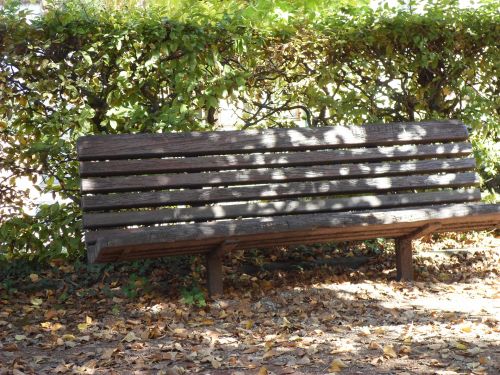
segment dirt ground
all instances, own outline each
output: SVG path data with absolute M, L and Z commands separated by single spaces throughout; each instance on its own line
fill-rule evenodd
M 225 260 L 225 293 L 222 298 L 208 299 L 197 283 L 205 279 L 202 262 L 153 261 L 149 263 L 95 268 L 83 265 L 71 265 L 55 260 L 50 267 L 33 270 L 22 270 L 0 280 L 0 374 L 207 374 L 442 374 L 500 374 L 500 296 L 499 281 L 500 239 L 490 234 L 471 234 L 453 237 L 436 236 L 417 243 L 415 258 L 416 282 L 396 282 L 393 248 L 391 242 L 374 242 L 370 244 L 333 244 L 266 251 L 236 252 Z M 327 265 L 294 267 L 297 261 L 313 263 L 318 260 L 333 260 Z M 349 261 L 360 257 L 368 260 L 356 269 L 348 268 Z M 281 265 L 271 270 L 265 267 L 273 264 Z M 335 265 L 336 258 L 347 261 Z

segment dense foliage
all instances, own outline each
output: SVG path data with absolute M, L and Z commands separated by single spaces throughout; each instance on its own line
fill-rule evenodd
M 416 8 L 411 4 L 394 8 L 384 7 L 374 10 L 365 3 L 314 1 L 170 1 L 143 8 L 134 5 L 104 6 L 77 1 L 49 7 L 43 15 L 32 19 L 13 2 L 0 11 L 0 165 L 0 252 L 10 257 L 25 253 L 45 258 L 66 252 L 72 255 L 82 254 L 78 216 L 78 177 L 75 159 L 75 140 L 82 134 L 211 130 L 217 126 L 217 111 L 223 100 L 239 108 L 238 127 L 293 126 L 281 118 L 291 110 L 300 111 L 309 126 L 449 118 L 459 118 L 469 125 L 485 188 L 493 189 L 498 182 L 500 151 L 498 146 L 500 106 L 499 64 L 500 16 L 497 2 L 490 2 L 476 9 L 461 9 L 452 1 L 430 1 Z M 14 188 L 17 177 L 27 176 L 44 192 L 58 194 L 68 202 L 39 208 L 36 216 L 29 216 L 26 193 Z

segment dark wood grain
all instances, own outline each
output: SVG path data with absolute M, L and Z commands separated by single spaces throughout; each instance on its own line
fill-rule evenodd
M 256 186 L 244 186 L 234 187 L 230 189 L 222 188 L 181 190 L 177 191 L 160 191 L 137 193 L 122 193 L 103 195 L 83 196 L 81 202 L 83 211 L 118 209 L 122 208 L 153 207 L 169 205 L 213 203 L 218 202 L 229 202 L 265 199 L 275 199 L 311 196 L 322 196 L 344 194 L 392 192 L 413 189 L 426 189 L 452 187 L 467 187 L 479 184 L 479 178 L 475 173 L 467 172 L 463 173 L 436 175 L 415 175 L 410 178 L 404 177 L 386 177 L 332 181 L 312 181 L 262 185 Z
M 84 178 L 81 182 L 81 189 L 83 193 L 103 193 L 133 191 L 144 191 L 180 188 L 197 188 L 219 186 L 260 184 L 264 183 L 330 180 L 352 178 L 405 175 L 459 172 L 475 169 L 475 158 L 459 159 L 425 160 L 385 163 L 365 163 L 302 167 L 297 167 L 273 169 L 257 169 L 204 173 L 147 175 L 91 178 Z
M 271 233 L 284 233 L 303 232 L 307 229 L 312 231 L 323 228 L 330 228 L 369 227 L 373 225 L 378 225 L 398 227 L 411 227 L 413 223 L 417 223 L 421 226 L 429 222 L 440 221 L 443 225 L 447 222 L 463 222 L 468 219 L 472 224 L 476 216 L 483 220 L 496 220 L 497 226 L 500 221 L 500 205 L 471 203 L 473 204 L 457 204 L 396 209 L 372 210 L 368 212 L 340 213 L 293 215 L 273 217 L 257 219 L 233 220 L 226 222 L 172 225 L 163 227 L 124 229 L 120 231 L 112 230 L 104 230 L 100 232 L 101 244 L 101 249 L 124 246 L 171 243 L 178 241 L 202 241 L 208 238 L 216 239 L 221 238 L 231 239 L 240 242 L 238 237 L 264 235 Z
M 279 246 L 285 246 L 301 244 L 311 244 L 325 242 L 355 240 L 363 240 L 381 237 L 388 238 L 393 238 L 405 235 L 418 229 L 423 223 L 401 223 L 394 225 L 375 225 L 368 227 L 335 228 L 312 230 L 301 232 L 269 233 L 259 236 L 239 236 L 238 241 L 238 249 L 263 248 L 273 249 Z M 109 248 L 99 247 L 98 258 L 93 258 L 93 262 L 107 262 L 122 259 L 130 260 L 169 255 L 189 255 L 206 253 L 219 243 L 220 239 L 213 238 L 200 241 L 180 241 L 173 243 L 166 243 L 125 246 L 133 251 L 127 253 L 127 258 L 121 257 L 122 248 L 118 247 Z M 498 216 L 484 215 L 476 215 L 465 220 L 461 218 L 446 219 L 442 226 L 435 232 L 458 232 L 471 230 L 500 229 Z
M 404 236 L 402 237 L 396 238 L 395 246 L 396 248 L 396 258 L 397 280 L 412 281 L 414 279 L 412 250 L 412 241 L 411 237 Z
M 468 135 L 466 127 L 459 121 L 450 120 L 446 121 L 432 121 L 416 123 L 403 123 L 375 124 L 360 126 L 342 126 L 314 128 L 275 129 L 259 130 L 202 132 L 155 134 L 138 134 L 87 136 L 78 139 L 77 148 L 79 160 L 105 160 L 170 156 L 192 156 L 234 153 L 250 153 L 272 151 L 309 150 L 344 147 L 388 145 L 465 141 Z
M 352 197 L 331 199 L 295 200 L 280 201 L 265 203 L 257 203 L 231 204 L 199 207 L 171 208 L 146 211 L 126 211 L 116 212 L 86 213 L 83 217 L 83 228 L 90 229 L 112 227 L 193 221 L 207 221 L 236 218 L 275 216 L 290 214 L 330 212 L 395 207 L 414 206 L 434 204 L 457 203 L 481 200 L 480 189 L 467 189 L 463 191 L 454 190 L 405 194 L 398 194 Z
M 472 145 L 466 141 L 458 143 L 410 145 L 340 150 L 302 151 L 296 152 L 223 155 L 192 157 L 181 157 L 166 159 L 141 159 L 80 162 L 80 176 L 85 177 L 96 177 L 124 175 L 185 172 L 196 172 L 234 169 L 267 168 L 322 165 L 326 164 L 358 162 L 373 162 L 416 159 L 460 157 L 469 155 L 472 151 Z

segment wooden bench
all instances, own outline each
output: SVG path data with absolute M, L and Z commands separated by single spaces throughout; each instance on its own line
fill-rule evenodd
M 207 255 L 208 287 L 211 294 L 222 293 L 222 254 L 235 248 L 245 249 L 332 241 L 361 240 L 382 237 L 396 239 L 396 262 L 398 279 L 412 280 L 412 239 L 433 232 L 498 228 L 500 220 L 500 205 L 479 203 L 478 176 L 474 171 L 475 163 L 466 127 L 458 121 L 376 124 L 361 126 L 151 134 L 85 136 L 79 139 L 77 146 L 80 165 L 83 219 L 88 258 L 91 263 L 185 254 L 203 254 Z

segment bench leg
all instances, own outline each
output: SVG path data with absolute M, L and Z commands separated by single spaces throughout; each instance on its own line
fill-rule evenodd
M 207 261 L 207 288 L 210 296 L 214 296 L 219 295 L 223 293 L 222 268 L 222 258 L 223 254 L 227 251 L 233 250 L 237 245 L 237 243 L 233 241 L 225 241 L 216 249 L 208 253 L 206 257 Z
M 413 271 L 412 254 L 412 237 L 401 237 L 395 239 L 396 249 L 396 258 L 397 276 L 397 280 L 413 281 L 414 277 Z
M 207 260 L 207 285 L 208 291 L 210 296 L 214 296 L 220 294 L 222 294 L 223 290 L 222 275 L 222 259 L 221 254 L 217 251 L 213 251 L 206 256 Z

